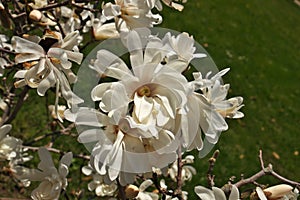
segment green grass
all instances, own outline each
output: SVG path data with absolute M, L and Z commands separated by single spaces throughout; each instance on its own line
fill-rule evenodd
M 300 120 L 300 108 L 299 101 L 300 93 L 299 84 L 300 76 L 299 67 L 300 63 L 299 52 L 300 48 L 299 37 L 300 28 L 298 24 L 300 17 L 300 8 L 291 1 L 235 1 L 231 0 L 227 1 L 217 0 L 213 1 L 203 0 L 201 1 L 188 1 L 182 14 L 172 12 L 168 9 L 164 10 L 165 21 L 163 26 L 172 29 L 189 32 L 201 44 L 207 44 L 207 50 L 214 60 L 220 70 L 229 66 L 232 70 L 224 77 L 224 81 L 231 83 L 231 90 L 229 96 L 243 96 L 245 106 L 242 110 L 246 116 L 239 121 L 227 120 L 230 126 L 229 130 L 223 133 L 218 144 L 214 149 L 220 149 L 221 153 L 215 167 L 216 183 L 220 187 L 232 176 L 239 178 L 241 174 L 248 176 L 259 170 L 258 151 L 262 148 L 266 164 L 271 162 L 277 172 L 291 179 L 300 181 L 300 172 L 298 168 L 300 164 L 300 156 L 293 155 L 295 151 L 300 151 L 299 141 L 300 133 L 298 128 Z M 199 172 L 198 176 L 194 177 L 192 184 L 206 184 L 205 174 L 208 166 L 207 157 L 196 162 L 196 166 Z M 277 180 L 269 178 L 257 182 L 275 184 Z M 273 151 L 279 155 L 281 159 L 275 159 Z
M 243 96 L 245 106 L 242 110 L 246 116 L 240 120 L 227 120 L 231 128 L 220 136 L 220 140 L 214 149 L 220 149 L 221 153 L 217 161 L 214 172 L 216 176 L 215 182 L 218 187 L 226 183 L 231 176 L 237 176 L 237 181 L 242 173 L 247 177 L 260 170 L 260 165 L 257 157 L 259 149 L 263 150 L 265 163 L 271 162 L 278 173 L 296 181 L 300 181 L 300 156 L 293 155 L 295 151 L 300 151 L 299 141 L 300 133 L 298 127 L 300 123 L 300 107 L 299 103 L 300 91 L 299 85 L 300 75 L 299 69 L 300 61 L 299 54 L 300 50 L 299 33 L 300 8 L 291 1 L 265 1 L 255 0 L 251 1 L 217 0 L 212 1 L 206 0 L 191 0 L 186 3 L 184 11 L 180 13 L 165 7 L 163 12 L 164 22 L 162 26 L 173 30 L 189 32 L 201 44 L 206 44 L 206 49 L 220 69 L 230 67 L 231 71 L 224 77 L 224 81 L 231 84 L 230 96 Z M 33 134 L 43 135 L 42 131 L 47 125 L 45 99 L 32 93 L 28 100 L 28 105 L 21 110 L 15 122 L 14 133 L 23 138 Z M 203 159 L 197 160 L 195 164 L 198 174 L 193 178 L 192 183 L 185 186 L 190 194 L 190 199 L 196 199 L 193 190 L 194 185 L 206 185 L 206 173 L 208 165 L 208 156 Z M 58 140 L 69 150 L 76 141 L 72 139 L 63 140 L 67 137 L 62 137 Z M 257 181 L 264 184 L 274 184 L 279 182 L 271 177 Z M 280 155 L 280 160 L 273 157 L 273 151 Z M 80 175 L 77 174 L 74 180 L 80 180 Z M 76 184 L 70 186 L 77 189 Z M 77 168 L 82 164 L 76 163 Z

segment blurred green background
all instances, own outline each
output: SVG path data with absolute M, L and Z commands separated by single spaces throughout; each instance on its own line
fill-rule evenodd
M 162 13 L 164 20 L 162 26 L 174 30 L 187 32 L 193 36 L 197 42 L 203 45 L 220 69 L 231 67 L 230 71 L 224 78 L 224 82 L 232 84 L 229 96 L 243 96 L 245 106 L 242 110 L 246 117 L 239 120 L 227 120 L 229 125 L 230 129 L 222 134 L 219 142 L 214 149 L 219 149 L 221 152 L 216 164 L 214 172 L 216 176 L 215 181 L 217 186 L 223 186 L 231 176 L 236 176 L 238 181 L 242 173 L 246 178 L 261 169 L 258 159 L 259 148 L 263 150 L 265 163 L 272 163 L 275 171 L 292 180 L 300 181 L 300 172 L 299 168 L 300 162 L 299 147 L 300 132 L 298 127 L 300 123 L 300 106 L 299 102 L 300 94 L 299 82 L 300 78 L 300 8 L 291 0 L 269 0 L 265 1 L 257 0 L 248 1 L 222 0 L 189 0 L 185 5 L 185 9 L 181 13 L 165 7 Z M 26 105 L 22 109 L 14 123 L 13 133 L 22 138 L 34 137 L 45 134 L 45 127 L 49 129 L 46 104 L 48 98 L 36 96 L 32 90 Z M 196 161 L 195 166 L 198 173 L 193 179 L 191 184 L 187 184 L 184 188 L 189 191 L 189 199 L 197 199 L 193 192 L 193 187 L 200 184 L 206 186 L 206 175 L 210 153 L 207 157 Z M 71 171 L 74 175 L 67 191 L 77 191 L 81 188 L 86 186 L 87 181 L 82 181 L 83 177 L 80 173 L 80 167 L 85 163 L 75 162 Z M 76 138 L 70 138 L 62 135 L 55 144 L 63 145 L 65 150 L 74 149 L 74 143 L 76 146 L 75 153 L 86 152 L 82 145 L 77 145 Z M 277 180 L 271 177 L 267 177 L 257 181 L 263 184 L 277 184 Z M 19 189 L 15 186 L 9 190 L 3 186 L 5 190 L 4 196 L 12 196 Z M 92 194 L 85 189 L 86 198 Z M 23 191 L 23 195 L 28 195 L 29 191 Z M 48 102 L 54 102 L 51 96 Z
M 259 149 L 263 150 L 265 164 L 272 163 L 275 171 L 290 179 L 300 181 L 300 158 L 299 154 L 300 148 L 300 133 L 299 129 L 300 119 L 300 83 L 300 7 L 291 0 L 273 1 L 264 1 L 256 0 L 248 1 L 196 0 L 187 2 L 183 13 L 175 13 L 168 9 L 164 10 L 164 27 L 181 31 L 185 31 L 193 35 L 196 41 L 203 45 L 214 60 L 219 69 L 230 67 L 232 69 L 224 77 L 224 82 L 231 85 L 229 96 L 243 96 L 245 106 L 242 110 L 246 117 L 239 120 L 227 120 L 230 128 L 220 136 L 220 140 L 215 148 L 221 152 L 217 161 L 214 172 L 216 176 L 215 181 L 217 186 L 221 186 L 226 183 L 231 176 L 236 176 L 238 181 L 242 173 L 246 178 L 260 170 L 260 164 L 258 158 Z M 206 174 L 210 155 L 205 158 L 196 162 L 198 175 L 194 177 L 191 185 L 199 184 L 206 185 Z M 263 184 L 274 184 L 278 182 L 275 178 L 268 177 L 257 181 Z M 186 188 L 193 190 L 187 184 Z

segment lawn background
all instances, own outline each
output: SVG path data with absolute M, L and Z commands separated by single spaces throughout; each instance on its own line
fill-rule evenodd
M 300 74 L 299 70 L 300 60 L 300 7 L 288 0 L 268 0 L 264 1 L 258 0 L 247 1 L 221 0 L 189 0 L 185 5 L 185 9 L 181 13 L 165 7 L 163 11 L 164 22 L 162 26 L 171 29 L 190 33 L 196 41 L 204 46 L 214 60 L 219 69 L 230 67 L 230 71 L 224 78 L 224 82 L 232 84 L 229 96 L 243 96 L 245 106 L 242 110 L 246 116 L 240 120 L 228 120 L 230 129 L 222 134 L 219 142 L 215 149 L 219 149 L 221 153 L 217 161 L 214 172 L 216 176 L 215 182 L 218 187 L 226 183 L 229 177 L 236 176 L 238 181 L 240 173 L 247 177 L 260 170 L 260 165 L 257 157 L 259 149 L 263 150 L 265 163 L 272 163 L 276 171 L 286 177 L 300 182 L 300 156 L 296 153 L 300 151 L 299 140 L 300 107 L 299 103 L 300 91 L 299 86 Z M 45 134 L 44 128 L 48 126 L 47 110 L 44 106 L 47 98 L 36 96 L 34 89 L 14 122 L 13 133 L 17 136 L 24 138 Z M 193 178 L 192 183 L 185 186 L 190 194 L 190 199 L 197 199 L 192 191 L 194 185 L 206 185 L 207 157 L 197 160 L 195 164 L 198 174 Z M 72 149 L 77 139 L 63 136 L 58 139 L 58 144 L 63 145 L 66 150 Z M 78 175 L 78 181 L 73 179 L 68 190 L 77 189 L 86 185 L 82 180 L 82 175 Z M 1 195 L 15 196 L 16 189 L 7 189 L 7 182 L 1 181 L 1 188 L 7 191 Z M 257 182 L 274 184 L 278 181 L 268 177 Z M 81 164 L 73 163 L 72 173 L 79 173 Z M 77 154 L 85 148 L 76 148 Z M 280 158 L 274 156 L 275 152 Z
M 260 170 L 258 155 L 259 149 L 263 149 L 265 164 L 272 163 L 275 171 L 293 180 L 300 181 L 300 157 L 297 153 L 300 149 L 300 133 L 299 129 L 300 119 L 300 106 L 299 102 L 300 92 L 300 69 L 300 8 L 292 1 L 282 0 L 266 1 L 254 0 L 250 1 L 218 0 L 211 1 L 207 0 L 200 1 L 188 1 L 182 14 L 171 12 L 169 8 L 164 10 L 165 20 L 163 26 L 180 31 L 185 31 L 193 35 L 196 41 L 203 45 L 214 60 L 219 69 L 230 67 L 230 71 L 224 78 L 224 82 L 232 84 L 229 96 L 243 96 L 245 106 L 242 110 L 246 116 L 240 120 L 228 120 L 230 129 L 222 134 L 219 142 L 215 148 L 221 151 L 214 170 L 216 177 L 215 181 L 217 186 L 223 186 L 231 176 L 237 176 L 237 181 L 242 173 L 246 178 Z M 192 185 L 199 184 L 206 184 L 206 173 L 208 166 L 207 157 L 195 163 L 199 174 L 193 178 Z M 278 182 L 275 178 L 259 179 L 259 183 L 268 184 L 274 184 Z

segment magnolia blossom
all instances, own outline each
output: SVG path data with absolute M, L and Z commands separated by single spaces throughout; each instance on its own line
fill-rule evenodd
M 136 197 L 137 200 L 157 200 L 159 199 L 159 195 L 153 192 L 147 192 L 146 189 L 152 185 L 153 185 L 153 181 L 149 179 L 148 179 L 144 181 L 143 181 L 139 187 L 139 192 L 137 196 Z
M 194 156 L 190 155 L 189 155 L 182 159 L 182 161 L 183 165 L 181 173 L 181 179 L 182 183 L 185 183 L 187 181 L 191 181 L 192 177 L 196 174 L 196 169 L 193 167 L 189 165 L 185 165 L 194 163 Z M 172 167 L 168 168 L 168 172 L 172 180 L 175 182 L 177 181 L 178 171 L 178 164 L 177 160 L 170 166 Z
M 194 188 L 196 194 L 203 200 L 225 200 L 227 199 L 224 192 L 220 188 L 214 187 L 212 187 L 212 190 L 206 188 L 202 186 L 196 186 L 195 189 Z M 229 196 L 228 200 L 239 200 L 239 192 L 236 186 L 232 185 L 231 192 Z
M 37 181 L 41 181 L 40 185 L 36 189 L 32 191 L 31 195 L 32 199 L 37 200 L 58 200 L 62 189 L 66 189 L 68 183 L 66 177 L 69 171 L 68 168 L 70 166 L 72 158 L 72 153 L 70 152 L 64 155 L 59 162 L 58 169 L 55 168 L 52 158 L 49 152 L 46 148 L 40 148 L 38 151 L 39 157 L 41 161 L 40 162 L 37 169 L 29 169 L 21 166 L 15 167 L 16 172 L 16 177 L 21 180 Z
M 26 39 L 16 36 L 12 37 L 13 48 L 17 54 L 15 58 L 15 63 L 24 63 L 25 69 L 17 72 L 14 77 L 22 79 L 14 83 L 16 87 L 27 85 L 33 88 L 37 88 L 37 91 L 40 96 L 44 96 L 47 90 L 51 87 L 56 85 L 56 95 L 59 96 L 59 89 L 61 92 L 63 97 L 67 100 L 68 104 L 82 102 L 82 100 L 74 94 L 71 90 L 69 82 L 73 83 L 77 80 L 75 75 L 71 70 L 72 64 L 71 60 L 79 64 L 81 63 L 83 56 L 78 50 L 77 46 L 79 33 L 77 31 L 69 34 L 63 39 L 60 33 L 56 32 L 47 31 L 43 38 L 35 37 L 29 37 Z
M 189 96 L 188 107 L 191 111 L 186 115 L 188 123 L 183 124 L 183 131 L 190 132 L 198 132 L 195 138 L 188 137 L 187 140 L 189 141 L 193 140 L 189 150 L 194 148 L 201 149 L 203 146 L 203 142 L 201 138 L 201 130 L 205 136 L 205 140 L 212 144 L 216 144 L 222 131 L 228 130 L 228 126 L 224 118 L 240 118 L 244 116 L 239 110 L 242 106 L 243 98 L 241 97 L 235 97 L 227 100 L 226 98 L 229 88 L 228 84 L 223 85 L 221 77 L 227 72 L 229 71 L 229 69 L 225 69 L 210 77 L 210 73 L 208 73 L 206 77 L 203 78 L 201 72 L 193 73 L 195 80 L 189 83 L 193 86 L 195 92 L 194 92 Z
M 160 182 L 160 187 L 169 192 L 171 193 L 175 192 L 172 190 L 168 190 L 168 188 L 166 184 L 164 179 L 161 179 Z M 188 192 L 186 191 L 182 191 L 181 194 L 181 199 L 186 200 L 188 199 Z M 166 200 L 179 200 L 179 198 L 177 197 L 173 197 L 167 194 L 166 196 Z
M 11 130 L 12 126 L 9 124 L 7 124 L 0 127 L 0 161 L 3 160 L 12 160 L 17 157 L 18 157 L 19 152 L 22 141 L 19 139 L 12 137 L 6 134 Z
M 99 196 L 103 197 L 106 196 L 114 196 L 116 192 L 118 187 L 116 183 L 113 182 L 108 184 L 106 183 L 105 182 L 105 176 L 103 176 L 95 172 L 94 171 L 90 166 L 84 166 L 82 169 L 83 174 L 87 175 L 88 176 L 92 176 L 93 178 L 93 179 L 88 185 L 89 192 L 95 190 L 96 195 Z
M 166 5 L 175 9 L 179 11 L 182 11 L 184 7 L 184 6 L 178 3 L 174 2 L 174 0 L 162 0 L 162 2 Z M 156 7 L 160 12 L 162 9 L 162 5 L 160 0 L 147 0 L 147 2 L 150 8 Z M 187 0 L 184 0 L 180 2 L 185 3 L 186 3 Z M 177 1 L 179 0 L 175 0 Z
M 219 81 L 222 73 L 210 78 L 204 79 L 196 78 L 191 82 L 181 73 L 188 68 L 189 63 L 192 59 L 205 57 L 207 55 L 195 53 L 193 38 L 184 33 L 175 37 L 168 33 L 161 39 L 156 36 L 151 35 L 149 29 L 139 29 L 121 34 L 121 40 L 130 52 L 130 66 L 113 53 L 102 49 L 97 52 L 97 59 L 91 63 L 91 68 L 95 70 L 103 77 L 110 77 L 118 80 L 114 82 L 103 81 L 92 89 L 91 94 L 92 100 L 99 103 L 99 110 L 84 108 L 79 108 L 74 116 L 67 118 L 80 126 L 89 126 L 89 128 L 80 129 L 79 141 L 89 147 L 91 151 L 91 166 L 101 175 L 107 174 L 112 181 L 118 178 L 122 184 L 131 183 L 134 175 L 149 172 L 154 168 L 163 168 L 174 162 L 177 156 L 176 151 L 180 145 L 190 150 L 194 148 L 202 149 L 202 140 L 201 129 L 214 143 L 218 135 L 210 130 L 226 130 L 222 127 L 218 128 L 219 124 L 226 124 L 224 117 L 236 115 L 238 108 L 232 110 L 231 100 L 226 100 L 224 95 L 211 102 L 214 97 L 209 91 L 213 85 Z M 190 179 L 195 170 L 186 166 L 185 175 L 186 179 Z M 221 115 L 221 110 L 224 114 L 224 109 L 230 110 L 231 114 Z M 203 117 L 209 113 L 214 113 L 213 118 Z M 193 92 L 202 90 L 202 93 Z
M 62 105 L 57 105 L 57 111 L 55 105 L 49 105 L 48 108 L 50 112 L 52 118 L 55 119 L 59 119 L 61 122 L 64 118 L 64 111 L 66 110 L 66 106 Z
M 113 19 L 115 20 L 116 28 L 118 30 L 131 29 L 143 27 L 151 27 L 154 25 L 152 24 L 157 24 L 161 22 L 161 16 L 152 14 L 151 9 L 148 4 L 146 0 L 115 0 L 115 4 L 109 2 L 103 5 L 103 9 L 101 18 L 103 23 L 104 22 Z
M 2 48 L 11 49 L 11 45 L 7 43 L 9 40 L 9 39 L 6 35 L 0 34 L 0 48 Z M 1 55 L 0 60 L 0 76 L 4 76 L 3 75 L 5 67 L 9 65 L 8 59 L 3 56 L 3 58 Z

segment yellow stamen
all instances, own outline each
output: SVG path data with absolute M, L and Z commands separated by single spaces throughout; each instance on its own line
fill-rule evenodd
M 140 87 L 137 92 L 138 95 L 141 96 L 145 96 L 149 97 L 151 95 L 151 91 L 149 87 L 145 85 L 145 86 Z

